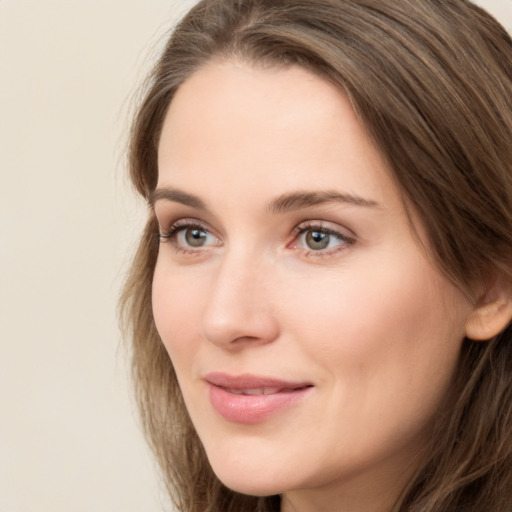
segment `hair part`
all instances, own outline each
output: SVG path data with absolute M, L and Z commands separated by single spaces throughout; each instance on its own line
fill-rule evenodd
M 175 92 L 193 73 L 213 59 L 240 59 L 258 66 L 299 65 L 327 79 L 347 95 L 365 127 L 386 160 L 406 204 L 412 205 L 425 227 L 433 260 L 450 279 L 471 294 L 474 282 L 480 282 L 491 272 L 512 283 L 512 41 L 504 29 L 487 13 L 467 0 L 202 0 L 176 27 L 151 75 L 132 127 L 129 155 L 131 181 L 147 201 L 156 187 L 158 146 L 164 118 Z M 394 512 L 452 511 L 504 512 L 512 505 L 512 335 L 510 327 L 485 344 L 465 340 L 452 392 L 440 412 L 427 458 L 396 505 Z M 157 333 L 151 311 L 151 286 L 157 254 L 157 229 L 152 211 L 121 298 L 123 321 L 132 344 L 133 377 L 144 427 L 177 507 L 184 512 L 214 511 L 233 512 L 279 510 L 279 497 L 261 498 L 243 496 L 224 487 L 213 473 L 184 406 L 172 364 Z

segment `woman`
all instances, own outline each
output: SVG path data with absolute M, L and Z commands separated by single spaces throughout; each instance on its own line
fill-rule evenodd
M 512 316 L 512 41 L 500 25 L 480 8 L 462 0 L 209 0 L 200 2 L 177 27 L 156 66 L 133 126 L 130 157 L 132 183 L 149 204 L 149 218 L 122 300 L 124 318 L 131 331 L 134 377 L 144 425 L 179 511 L 494 511 L 512 511 L 512 342 L 509 324 Z

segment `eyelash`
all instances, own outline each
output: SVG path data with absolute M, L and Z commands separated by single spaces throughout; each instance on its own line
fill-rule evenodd
M 337 238 L 341 243 L 332 248 L 323 250 L 301 249 L 306 257 L 327 257 L 344 250 L 353 245 L 356 241 L 355 237 L 345 235 L 337 230 L 326 227 L 321 221 L 307 221 L 300 224 L 292 231 L 293 239 L 292 244 L 296 244 L 301 236 L 307 233 L 319 233 L 331 236 Z
M 208 233 L 212 233 L 206 226 L 199 222 L 188 219 L 182 219 L 175 222 L 167 229 L 165 233 L 159 233 L 160 243 L 164 243 L 169 242 L 178 253 L 189 254 L 196 254 L 201 248 L 186 247 L 179 244 L 176 239 L 179 233 L 188 229 L 197 229 Z
M 286 246 L 297 244 L 301 236 L 307 233 L 319 233 L 337 238 L 341 242 L 333 248 L 317 250 L 300 248 L 298 249 L 307 257 L 316 257 L 318 258 L 330 256 L 353 245 L 356 241 L 355 237 L 347 236 L 336 230 L 324 226 L 321 221 L 306 221 L 295 227 L 292 232 L 292 241 Z M 169 242 L 178 253 L 187 254 L 198 254 L 202 247 L 197 248 L 184 246 L 177 242 L 177 237 L 180 233 L 189 229 L 196 229 L 210 234 L 214 236 L 207 226 L 198 221 L 190 219 L 182 219 L 172 224 L 164 233 L 159 233 L 160 243 L 164 243 Z

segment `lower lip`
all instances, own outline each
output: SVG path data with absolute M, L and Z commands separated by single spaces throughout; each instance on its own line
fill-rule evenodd
M 244 395 L 234 394 L 221 387 L 213 385 L 209 385 L 209 394 L 211 403 L 214 409 L 225 419 L 231 422 L 246 424 L 252 424 L 264 421 L 278 413 L 299 402 L 311 391 L 311 387 L 303 388 L 292 391 L 285 391 L 267 395 Z

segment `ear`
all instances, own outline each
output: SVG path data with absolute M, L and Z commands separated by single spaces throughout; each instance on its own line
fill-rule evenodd
M 502 275 L 494 275 L 487 283 L 466 323 L 466 337 L 471 340 L 480 341 L 489 340 L 504 330 L 512 320 L 512 288 L 509 281 Z

